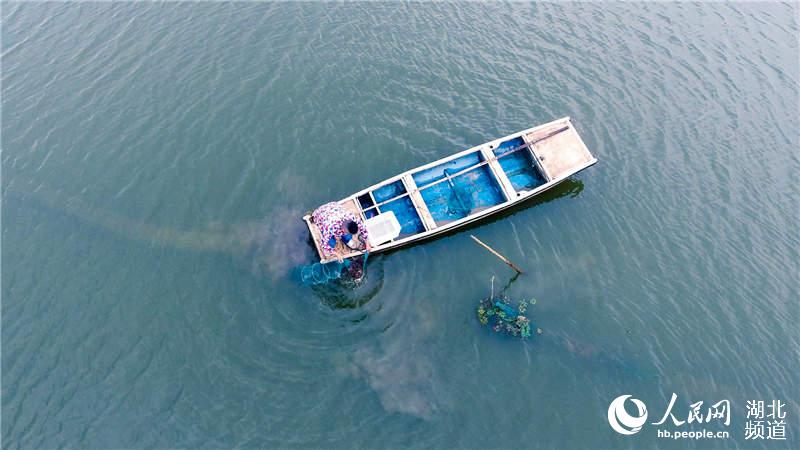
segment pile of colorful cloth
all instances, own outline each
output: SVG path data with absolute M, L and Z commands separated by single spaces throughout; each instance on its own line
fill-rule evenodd
M 321 248 L 327 254 L 334 253 L 336 247 L 339 241 L 353 249 L 362 249 L 366 247 L 368 236 L 367 231 L 362 219 L 336 202 L 332 202 L 321 206 L 312 213 L 312 219 L 319 229 L 321 236 Z M 347 227 L 352 221 L 357 225 L 358 229 L 357 233 L 349 233 Z M 350 241 L 354 238 L 358 241 Z

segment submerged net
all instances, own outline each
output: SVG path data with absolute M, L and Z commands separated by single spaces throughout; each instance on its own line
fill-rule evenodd
M 301 267 L 299 273 L 301 282 L 306 285 L 318 285 L 327 283 L 338 280 L 348 282 L 356 282 L 363 278 L 365 270 L 368 253 L 366 253 L 362 256 L 346 259 L 340 262 L 336 261 L 325 263 L 315 263 Z
M 477 309 L 477 313 L 479 321 L 482 325 L 490 327 L 495 332 L 525 338 L 529 338 L 532 334 L 531 329 L 541 334 L 541 330 L 536 327 L 525 314 L 529 305 L 535 304 L 535 298 L 529 301 L 523 300 L 515 303 L 504 296 L 499 297 L 490 297 L 481 300 Z

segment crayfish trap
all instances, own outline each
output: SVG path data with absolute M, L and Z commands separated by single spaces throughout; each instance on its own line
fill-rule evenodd
M 492 288 L 492 295 L 481 300 L 477 309 L 477 316 L 481 325 L 488 326 L 494 333 L 500 333 L 522 338 L 530 338 L 534 329 L 537 334 L 541 334 L 542 330 L 536 327 L 526 315 L 528 308 L 536 303 L 536 299 L 527 300 L 513 301 L 503 294 L 507 287 L 497 296 L 494 295 L 494 288 Z
M 481 324 L 489 327 L 496 333 L 502 333 L 523 338 L 527 338 L 531 337 L 531 329 L 535 329 L 538 334 L 542 331 L 537 328 L 525 314 L 528 307 L 528 301 L 524 300 L 519 301 L 516 306 L 506 297 L 483 298 L 478 306 L 478 320 Z

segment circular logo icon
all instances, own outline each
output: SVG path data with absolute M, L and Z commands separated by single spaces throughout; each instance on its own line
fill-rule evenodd
M 645 404 L 641 401 L 630 396 L 632 395 L 622 395 L 612 401 L 608 409 L 608 421 L 613 430 L 624 435 L 631 435 L 635 434 L 641 430 L 643 424 L 646 422 L 648 413 Z M 631 415 L 625 410 L 625 403 L 628 398 L 636 407 L 639 413 L 635 416 Z

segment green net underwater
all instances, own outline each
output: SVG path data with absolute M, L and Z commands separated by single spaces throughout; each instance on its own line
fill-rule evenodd
M 299 277 L 302 284 L 309 286 L 320 285 L 338 281 L 351 282 L 357 282 L 364 278 L 366 266 L 369 253 L 368 252 L 361 256 L 345 259 L 342 261 L 334 261 L 326 263 L 314 263 L 309 265 L 303 266 L 299 269 Z
M 477 314 L 480 324 L 488 327 L 494 332 L 522 338 L 528 338 L 532 336 L 532 331 L 538 334 L 542 332 L 526 315 L 528 306 L 535 304 L 536 300 L 532 298 L 530 301 L 522 300 L 518 302 L 513 301 L 504 296 L 490 297 L 481 300 L 477 309 Z

